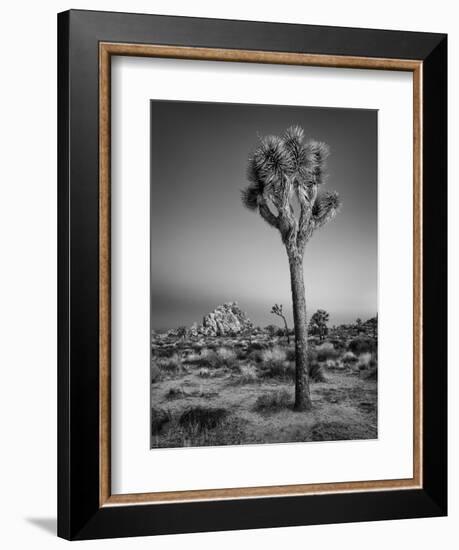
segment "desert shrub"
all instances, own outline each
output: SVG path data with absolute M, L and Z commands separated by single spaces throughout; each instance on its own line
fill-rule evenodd
M 266 349 L 269 347 L 267 343 L 263 342 L 253 341 L 254 342 L 250 342 L 247 349 L 248 353 L 250 353 L 253 351 L 257 351 Z
M 180 416 L 179 425 L 188 429 L 195 429 L 198 431 L 207 430 L 216 428 L 227 415 L 228 413 L 226 409 L 197 406 L 187 410 Z
M 248 365 L 239 365 L 238 369 L 239 371 L 239 375 L 237 379 L 236 379 L 238 384 L 245 384 L 254 383 L 258 381 L 258 375 L 257 370 L 255 366 L 250 364 Z
M 233 361 L 236 357 L 236 353 L 232 350 L 228 348 L 224 347 L 221 347 L 217 349 L 216 353 L 219 359 L 223 362 L 229 362 Z
M 362 370 L 363 369 L 368 368 L 372 359 L 372 354 L 368 352 L 359 355 L 357 364 L 358 368 Z
M 281 390 L 260 395 L 255 401 L 254 410 L 261 412 L 276 412 L 287 408 L 291 406 L 290 397 L 289 393 L 285 390 Z
M 345 368 L 345 366 L 341 359 L 328 359 L 325 363 L 325 365 L 327 369 L 336 370 L 341 370 Z
M 237 367 L 237 354 L 231 349 L 224 347 L 219 347 L 215 352 L 213 356 L 209 357 L 209 367 L 216 369 L 225 367 L 230 368 Z
M 344 353 L 342 357 L 342 361 L 346 364 L 354 363 L 357 361 L 357 357 L 352 351 L 348 351 Z
M 296 367 L 295 362 L 286 360 L 288 354 L 283 348 L 275 347 L 262 353 L 261 364 L 261 371 L 260 375 L 264 378 L 275 378 L 283 380 L 294 380 Z M 310 379 L 314 382 L 326 382 L 326 377 L 323 368 L 318 362 L 315 350 L 308 349 L 308 366 Z
M 282 362 L 286 360 L 286 351 L 279 346 L 275 346 L 270 349 L 266 349 L 262 351 L 261 355 L 261 359 L 263 363 Z
M 345 344 L 341 339 L 333 338 L 328 341 L 333 345 L 334 349 L 340 351 L 344 349 L 345 348 Z
M 223 347 L 218 347 L 215 351 L 208 348 L 203 349 L 200 355 L 194 357 L 194 363 L 199 365 L 204 368 L 213 369 L 218 369 L 224 367 L 232 368 L 237 366 L 237 356 L 236 352 L 229 348 Z
M 361 374 L 363 379 L 377 379 L 377 359 L 375 354 L 368 353 L 364 353 L 359 356 L 357 366 Z
M 308 367 L 310 380 L 314 382 L 326 382 L 327 380 L 322 366 L 317 361 L 313 361 L 309 363 Z
M 187 363 L 191 363 L 192 364 L 200 362 L 201 358 L 201 354 L 199 353 L 194 352 L 189 354 L 188 354 L 185 359 Z
M 264 350 L 261 352 L 260 361 L 262 370 L 261 373 L 262 377 L 269 378 L 293 379 L 295 370 L 294 365 L 286 359 L 287 357 L 286 351 L 278 346 L 274 346 L 273 348 Z
M 151 411 L 151 434 L 156 435 L 160 432 L 164 425 L 171 420 L 171 416 L 169 411 L 159 408 L 154 407 Z
M 200 352 L 199 354 L 199 358 L 204 360 L 209 358 L 209 357 L 213 356 L 214 352 L 214 350 L 212 350 L 209 344 L 208 347 L 203 347 Z
M 368 368 L 368 370 L 367 370 L 362 373 L 362 378 L 368 380 L 377 380 L 378 371 L 377 366 L 378 365 L 373 365 Z
M 182 363 L 181 359 L 177 353 L 176 353 L 170 357 L 164 357 L 156 359 L 155 363 L 161 372 L 171 373 L 176 374 L 182 370 Z
M 247 360 L 251 362 L 257 363 L 261 363 L 262 359 L 262 351 L 260 350 L 254 350 L 247 354 Z
M 180 387 L 175 387 L 177 388 L 170 388 L 168 392 L 166 392 L 165 397 L 165 398 L 169 400 L 178 399 L 188 396 L 184 389 Z
M 245 347 L 247 343 L 247 341 L 243 340 L 236 340 L 232 342 L 232 345 L 235 350 L 236 354 L 240 349 Z
M 327 380 L 326 379 L 322 365 L 316 361 L 314 361 L 308 365 L 308 368 L 310 381 L 315 382 L 324 382 Z
M 192 349 L 193 347 L 194 351 L 198 352 L 203 348 L 203 344 L 200 342 L 193 342 L 192 345 Z
M 265 326 L 265 332 L 271 336 L 276 336 L 279 329 L 280 328 L 276 325 L 272 324 Z
M 247 355 L 247 349 L 243 348 L 239 348 L 236 353 L 236 354 L 238 360 L 242 360 L 246 359 Z
M 315 336 L 308 336 L 308 343 L 311 345 L 319 345 L 320 343 L 320 338 Z
M 167 346 L 155 346 L 154 351 L 154 353 L 155 357 L 162 358 L 168 358 L 174 355 L 177 351 L 175 346 L 165 345 Z
M 351 341 L 348 346 L 349 350 L 353 352 L 354 354 L 359 355 L 365 353 L 371 353 L 376 351 L 377 345 L 376 340 L 369 338 L 359 337 L 352 340 Z
M 317 359 L 320 363 L 331 359 L 336 359 L 339 354 L 334 348 L 333 344 L 329 342 L 326 342 L 316 347 Z
M 294 380 L 295 376 L 295 364 L 286 360 L 281 362 L 274 362 L 268 363 L 264 365 L 260 374 L 264 378 L 276 378 L 282 380 Z

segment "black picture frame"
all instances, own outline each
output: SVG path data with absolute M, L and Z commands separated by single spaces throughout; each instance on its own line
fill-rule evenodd
M 439 34 L 315 26 L 72 10 L 58 14 L 58 535 L 71 540 L 304 525 L 442 516 L 447 514 L 447 111 L 447 36 Z M 131 43 L 299 53 L 422 61 L 422 163 L 423 167 L 422 230 L 423 329 L 422 336 L 423 377 L 422 456 L 422 488 L 346 493 L 135 505 L 100 506 L 99 272 L 99 42 Z

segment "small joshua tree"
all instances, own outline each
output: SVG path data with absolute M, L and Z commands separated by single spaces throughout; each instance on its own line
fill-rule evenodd
M 306 244 L 314 232 L 334 217 L 340 205 L 337 193 L 319 193 L 319 188 L 323 185 L 325 164 L 330 149 L 326 144 L 315 141 L 304 141 L 304 130 L 298 126 L 291 126 L 283 136 L 268 136 L 261 138 L 259 146 L 249 158 L 247 176 L 250 184 L 242 193 L 242 199 L 245 206 L 251 210 L 257 211 L 268 224 L 279 231 L 287 252 L 289 262 L 295 331 L 296 372 L 295 379 L 295 410 L 301 411 L 310 409 L 312 405 L 310 396 L 307 357 L 307 331 L 305 294 L 303 272 L 303 258 Z M 300 205 L 300 213 L 296 217 L 293 206 L 294 196 Z
M 282 318 L 284 323 L 285 329 L 285 334 L 287 337 L 287 341 L 289 345 L 290 343 L 290 339 L 288 327 L 286 318 L 284 314 L 283 313 L 283 308 L 282 304 L 274 304 L 276 305 L 272 306 L 271 313 L 278 316 Z
M 325 310 L 319 309 L 313 315 L 310 320 L 309 329 L 310 333 L 319 335 L 320 341 L 322 341 L 328 332 L 328 328 L 327 324 L 329 320 L 329 314 Z

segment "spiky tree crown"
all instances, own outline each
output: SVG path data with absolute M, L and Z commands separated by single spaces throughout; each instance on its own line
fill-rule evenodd
M 325 310 L 319 309 L 312 316 L 310 320 L 310 326 L 313 327 L 315 326 L 320 327 L 326 326 L 329 320 L 329 314 Z
M 271 135 L 261 138 L 259 145 L 249 158 L 247 173 L 249 184 L 242 192 L 242 201 L 249 210 L 257 210 L 267 223 L 279 230 L 289 252 L 301 256 L 305 245 L 314 231 L 332 219 L 341 207 L 338 193 L 319 193 L 317 189 L 325 183 L 326 160 L 329 154 L 329 147 L 324 143 L 311 140 L 305 142 L 303 129 L 299 126 L 291 126 L 282 137 Z M 300 205 L 300 214 L 297 220 L 293 209 L 292 200 L 295 194 Z
M 274 304 L 271 309 L 271 313 L 277 315 L 282 316 L 283 312 L 283 305 L 281 304 Z

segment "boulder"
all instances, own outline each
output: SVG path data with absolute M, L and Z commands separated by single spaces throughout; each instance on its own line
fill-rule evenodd
M 245 313 L 241 310 L 236 302 L 229 302 L 219 306 L 212 312 L 204 316 L 202 324 L 197 330 L 202 334 L 206 336 L 227 336 L 236 335 L 253 329 L 253 324 Z

